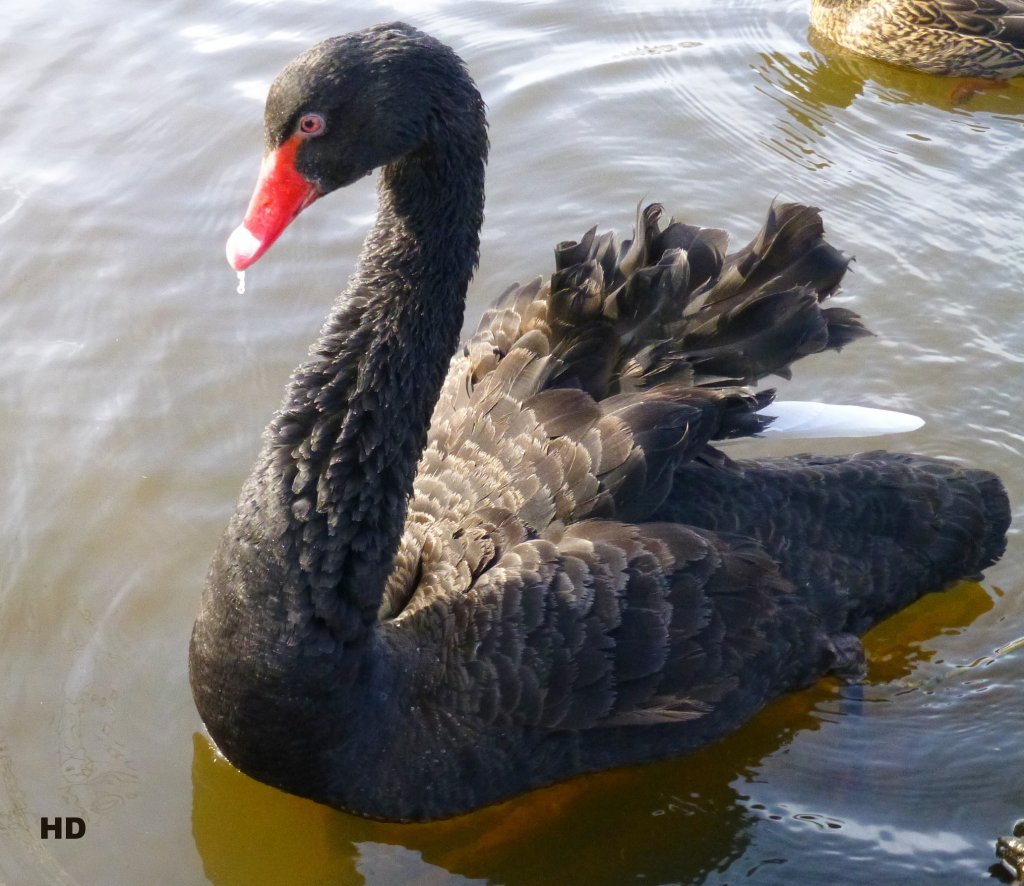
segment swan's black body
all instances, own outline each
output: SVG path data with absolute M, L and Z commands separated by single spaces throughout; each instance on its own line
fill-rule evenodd
M 714 439 L 756 432 L 765 422 L 753 412 L 770 397 L 741 388 L 809 353 L 840 346 L 864 333 L 854 314 L 821 304 L 840 282 L 847 261 L 824 241 L 816 210 L 776 206 L 756 241 L 727 258 L 723 232 L 659 222 L 657 206 L 643 212 L 632 244 L 592 235 L 559 248 L 554 278 L 508 291 L 455 356 L 466 290 L 477 256 L 486 143 L 482 102 L 454 52 L 398 23 L 326 42 L 289 65 L 267 99 L 268 156 L 289 156 L 317 196 L 381 166 L 379 215 L 350 286 L 334 307 L 310 360 L 296 371 L 211 568 L 189 658 L 197 707 L 219 747 L 237 767 L 268 784 L 371 817 L 408 820 L 450 816 L 577 773 L 683 753 L 739 725 L 772 698 L 832 670 L 857 670 L 859 645 L 851 636 L 925 592 L 989 566 L 1002 552 L 1009 505 L 996 477 L 927 459 L 894 455 L 731 462 L 708 445 Z

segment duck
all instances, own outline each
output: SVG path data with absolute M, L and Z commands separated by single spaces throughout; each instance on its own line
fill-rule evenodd
M 1014 884 L 1024 883 L 1024 818 L 1015 823 L 1012 835 L 998 838 L 996 842 L 996 854 L 999 861 L 998 870 L 1012 876 Z
M 1007 79 L 1024 73 L 1024 0 L 811 0 L 811 24 L 815 31 L 847 50 L 891 64 L 929 73 L 998 80 Z
M 769 432 L 774 392 L 757 385 L 805 357 L 869 335 L 856 313 L 831 303 L 849 259 L 826 240 L 819 210 L 800 204 L 773 204 L 753 241 L 731 252 L 725 231 L 669 220 L 658 203 L 640 209 L 630 239 L 592 229 L 555 247 L 552 273 L 504 291 L 460 345 L 467 291 L 478 261 L 488 140 L 484 103 L 463 61 L 448 45 L 397 21 L 322 41 L 288 64 L 273 82 L 265 104 L 265 154 L 244 220 L 227 241 L 227 260 L 238 271 L 258 261 L 295 218 L 325 196 L 377 170 L 377 213 L 348 284 L 331 308 L 308 358 L 294 371 L 210 566 L 189 648 L 190 689 L 209 735 L 226 759 L 251 778 L 343 811 L 392 822 L 447 819 L 574 776 L 685 754 L 737 728 L 773 699 L 830 674 L 855 681 L 864 673 L 861 632 L 922 595 L 979 572 L 1000 558 L 1010 517 L 1006 494 L 996 475 L 945 460 L 877 451 L 842 456 L 732 457 L 718 443 Z

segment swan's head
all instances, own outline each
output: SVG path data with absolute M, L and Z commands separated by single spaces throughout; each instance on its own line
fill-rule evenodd
M 272 83 L 265 108 L 265 150 L 258 180 L 244 220 L 227 241 L 227 260 L 239 272 L 253 264 L 302 210 L 327 193 L 351 183 L 422 148 L 448 124 L 447 119 L 479 97 L 458 55 L 439 41 L 403 23 L 391 23 L 323 41 L 290 62 Z

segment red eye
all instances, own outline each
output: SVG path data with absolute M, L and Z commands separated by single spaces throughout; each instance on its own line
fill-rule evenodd
M 310 113 L 302 116 L 298 123 L 298 131 L 302 134 L 308 136 L 317 136 L 323 133 L 325 126 L 325 121 L 321 115 Z

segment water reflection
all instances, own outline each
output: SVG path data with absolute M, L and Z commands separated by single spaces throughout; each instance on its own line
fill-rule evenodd
M 747 845 L 746 828 L 756 817 L 745 810 L 731 782 L 786 736 L 786 729 L 758 734 L 755 741 L 732 740 L 719 746 L 717 753 L 698 752 L 686 761 L 611 772 L 541 790 L 461 818 L 425 825 L 398 825 L 375 822 L 335 812 L 278 792 L 243 777 L 218 756 L 205 737 L 195 736 L 193 832 L 207 876 L 216 885 L 276 883 L 436 883 L 438 869 L 469 880 L 512 884 L 546 882 L 617 883 L 643 876 L 659 881 L 698 882 L 709 872 L 737 858 Z M 402 853 L 374 853 L 372 846 L 403 846 Z M 386 856 L 388 876 L 373 876 Z
M 808 170 L 821 169 L 833 165 L 830 149 L 823 143 L 829 135 L 857 137 L 856 120 L 839 115 L 835 112 L 850 108 L 856 100 L 869 94 L 888 104 L 921 104 L 962 116 L 966 124 L 984 129 L 984 123 L 970 118 L 985 114 L 995 114 L 1007 119 L 1024 113 L 1024 78 L 982 92 L 964 92 L 964 79 L 938 77 L 899 68 L 847 53 L 811 32 L 807 35 L 810 48 L 795 53 L 775 50 L 760 52 L 760 60 L 754 67 L 761 80 L 758 90 L 778 103 L 782 110 L 774 125 L 775 134 L 763 141 L 766 147 Z

